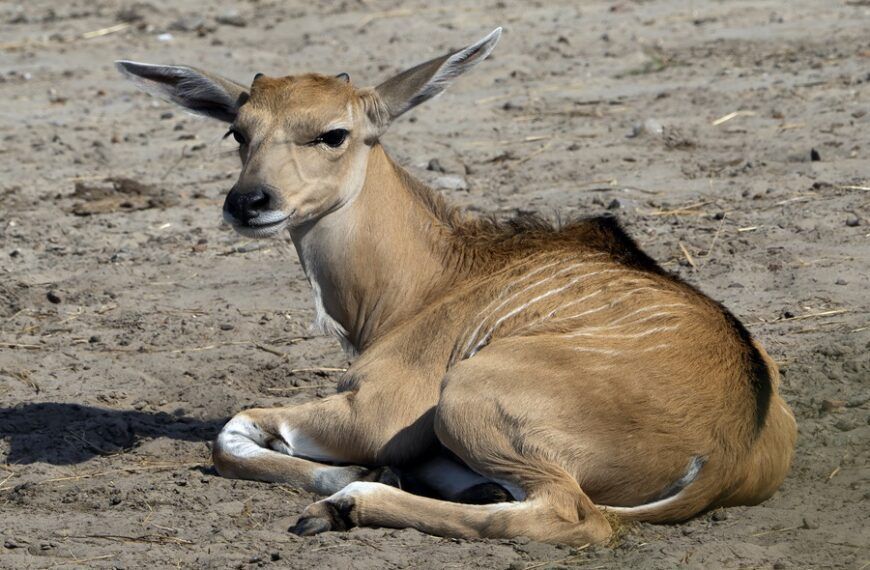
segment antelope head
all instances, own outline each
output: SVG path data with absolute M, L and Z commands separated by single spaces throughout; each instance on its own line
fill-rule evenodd
M 454 79 L 479 63 L 491 53 L 501 34 L 500 27 L 481 40 L 460 50 L 418 65 L 395 76 L 375 87 L 355 88 L 347 74 L 332 75 L 308 74 L 273 78 L 257 73 L 249 87 L 192 67 L 155 65 L 126 61 L 116 62 L 118 69 L 142 89 L 191 111 L 230 124 L 228 133 L 238 142 L 242 168 L 239 178 L 227 195 L 223 208 L 224 219 L 242 234 L 251 237 L 270 237 L 288 227 L 292 229 L 308 225 L 352 202 L 363 186 L 370 150 L 393 120 L 417 105 L 441 93 Z

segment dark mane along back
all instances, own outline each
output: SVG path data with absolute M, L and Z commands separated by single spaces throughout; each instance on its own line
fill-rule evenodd
M 627 266 L 652 273 L 665 274 L 664 270 L 649 256 L 641 250 L 634 240 L 623 229 L 616 218 L 612 216 L 597 216 L 575 221 L 564 227 L 561 231 L 568 233 L 588 246 L 608 253 L 615 259 Z
M 491 248 L 494 252 L 511 251 L 519 253 L 528 251 L 553 248 L 568 249 L 575 245 L 585 249 L 605 252 L 615 260 L 625 265 L 640 270 L 660 274 L 666 274 L 654 260 L 639 248 L 635 241 L 625 232 L 614 216 L 599 216 L 576 219 L 566 223 L 556 225 L 536 215 L 523 214 L 506 220 L 497 220 L 491 217 L 463 219 L 452 225 L 451 229 L 454 234 L 473 244 Z

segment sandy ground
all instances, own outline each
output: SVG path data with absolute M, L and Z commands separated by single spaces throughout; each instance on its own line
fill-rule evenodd
M 866 0 L 521 2 L 502 0 L 443 7 L 364 1 L 122 2 L 99 0 L 60 2 L 0 3 L 0 515 L 0 568 L 94 567 L 491 568 L 866 568 L 870 562 L 868 461 L 870 377 L 870 4 Z M 735 311 L 783 366 L 783 395 L 796 411 L 801 433 L 792 472 L 776 496 L 761 506 L 708 513 L 680 526 L 630 526 L 615 545 L 577 550 L 518 540 L 492 541 L 447 540 L 408 530 L 361 529 L 300 540 L 285 530 L 315 497 L 288 487 L 220 479 L 210 468 L 208 444 L 227 417 L 243 408 L 303 402 L 329 393 L 346 361 L 336 342 L 310 332 L 314 305 L 289 240 L 247 242 L 220 224 L 220 205 L 239 168 L 221 124 L 194 118 L 136 91 L 116 74 L 110 61 L 123 57 L 153 62 L 195 64 L 247 82 L 254 73 L 347 72 L 362 85 L 479 37 L 498 24 L 506 30 L 494 56 L 448 93 L 397 123 L 384 141 L 392 153 L 425 180 L 447 187 L 459 176 L 468 187 L 443 191 L 468 207 L 506 214 L 531 210 L 552 218 L 616 212 L 653 257 Z M 437 158 L 445 173 L 426 169 Z

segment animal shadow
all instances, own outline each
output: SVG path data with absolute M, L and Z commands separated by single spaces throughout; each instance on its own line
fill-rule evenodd
M 185 441 L 211 441 L 227 419 L 201 420 L 185 416 L 181 413 L 147 412 L 132 410 L 117 410 L 67 403 L 32 403 L 6 408 L 0 407 L 0 438 L 8 441 L 9 451 L 4 460 L 9 464 L 49 463 L 56 465 L 70 465 L 84 462 L 96 456 L 113 454 L 134 448 L 145 439 L 165 437 Z

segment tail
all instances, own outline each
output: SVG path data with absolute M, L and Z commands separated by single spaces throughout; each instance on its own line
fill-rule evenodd
M 699 463 L 697 456 L 690 464 L 686 474 L 670 489 L 679 490 L 663 499 L 633 507 L 599 506 L 606 512 L 612 513 L 625 520 L 662 523 L 683 521 L 703 511 L 721 506 L 754 505 L 766 500 L 779 488 L 789 469 L 796 439 L 796 425 L 793 414 L 778 395 L 774 393 L 767 419 L 757 439 L 742 458 L 727 458 L 720 452 Z
M 662 523 L 683 521 L 708 508 L 722 492 L 722 475 L 719 463 L 715 458 L 694 457 L 685 475 L 675 483 L 669 496 L 646 504 L 630 507 L 599 506 L 604 512 L 614 514 L 624 520 L 632 521 Z

